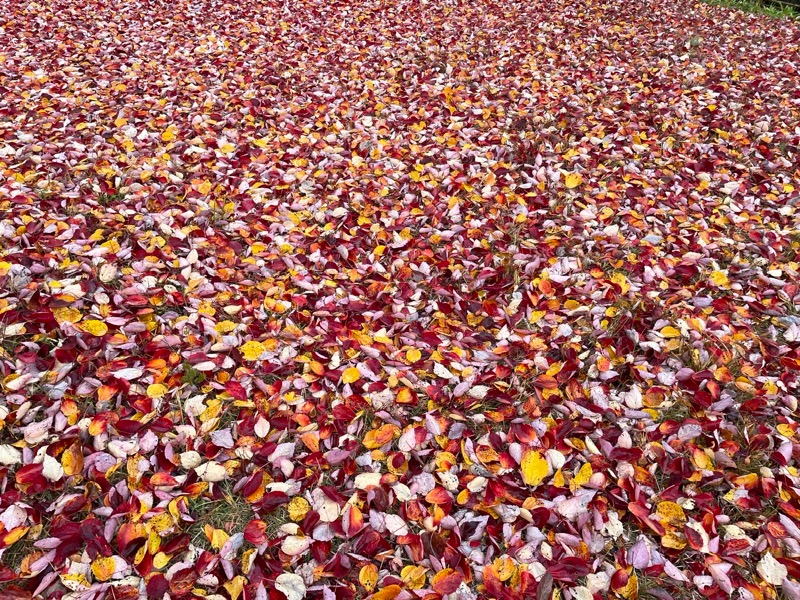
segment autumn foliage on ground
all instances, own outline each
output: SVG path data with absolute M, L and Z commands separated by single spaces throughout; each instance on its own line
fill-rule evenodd
M 5 0 L 0 7 L 0 596 L 5 598 L 266 600 L 339 599 L 412 600 L 670 598 L 800 599 L 800 435 L 798 421 L 800 358 L 800 25 L 688 1 L 512 0 L 87 1 Z

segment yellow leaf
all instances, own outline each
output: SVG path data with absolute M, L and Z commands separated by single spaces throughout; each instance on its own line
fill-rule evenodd
M 633 599 L 637 597 L 638 593 L 638 578 L 635 574 L 631 574 L 625 586 L 619 589 L 615 590 L 618 595 L 626 599 Z
M 565 185 L 568 189 L 572 189 L 578 187 L 582 182 L 582 176 L 578 173 L 571 173 L 565 176 Z
M 114 557 L 102 557 L 104 558 L 99 558 L 94 561 L 91 566 L 91 570 L 97 580 L 103 582 L 108 580 L 113 576 L 116 571 L 116 561 Z
M 78 322 L 81 320 L 82 316 L 81 312 L 75 308 L 65 307 L 52 309 L 52 313 L 54 317 L 59 324 L 68 323 L 73 324 Z
M 212 185 L 210 181 L 205 180 L 197 186 L 197 190 L 200 194 L 207 195 L 212 190 Z
M 705 452 L 699 448 L 695 448 L 692 454 L 691 459 L 693 463 L 698 469 L 707 470 L 713 470 L 713 462 Z
M 309 503 L 305 498 L 298 496 L 293 498 L 291 502 L 288 505 L 288 513 L 291 520 L 297 522 L 302 521 L 311 508 Z
M 565 478 L 561 469 L 558 469 L 554 475 L 551 481 L 551 485 L 558 487 L 565 487 Z
M 94 319 L 91 319 L 84 322 L 82 326 L 82 330 L 94 336 L 100 337 L 104 335 L 108 332 L 108 326 L 102 321 Z
M 245 343 L 238 348 L 246 360 L 252 361 L 256 360 L 265 352 L 265 348 L 263 344 L 257 341 L 252 341 L 252 340 Z
M 238 600 L 238 599 L 242 592 L 245 584 L 247 581 L 245 577 L 238 575 L 231 580 L 225 583 L 223 583 L 223 587 L 227 590 L 231 600 Z
M 205 525 L 204 532 L 212 547 L 217 550 L 221 549 L 225 542 L 229 539 L 229 535 L 222 529 L 217 529 L 210 525 Z
M 660 332 L 661 335 L 666 338 L 675 338 L 681 336 L 681 332 L 674 327 L 670 326 L 665 326 Z
M 362 567 L 359 573 L 359 581 L 361 584 L 368 592 L 372 592 L 377 584 L 378 578 L 378 568 L 372 563 L 368 563 Z
M 421 359 L 421 352 L 415 348 L 410 348 L 406 353 L 406 358 L 409 363 L 414 363 Z
M 228 333 L 234 330 L 237 326 L 235 322 L 229 320 L 225 320 L 218 323 L 215 327 L 216 331 L 221 334 Z
M 359 370 L 354 367 L 349 367 L 343 372 L 342 377 L 343 382 L 347 384 L 353 383 L 359 380 L 361 376 Z
M 517 566 L 512 558 L 507 555 L 499 557 L 493 561 L 491 566 L 495 571 L 499 580 L 501 581 L 506 581 L 512 578 L 517 571 Z
M 664 547 L 679 550 L 681 550 L 686 547 L 687 544 L 682 534 L 674 532 L 667 532 L 662 538 L 662 544 Z
M 621 289 L 622 293 L 627 293 L 631 289 L 630 283 L 627 278 L 623 274 L 619 272 L 615 272 L 610 278 L 612 282 L 618 285 Z
M 661 521 L 663 523 L 676 526 L 683 525 L 686 521 L 685 513 L 682 507 L 677 503 L 670 501 L 662 501 L 657 506 L 656 513 Z
M 23 538 L 28 532 L 31 528 L 28 526 L 21 526 L 15 528 L 10 531 L 3 534 L 2 539 L 3 543 L 7 546 L 11 545 Z
M 716 270 L 710 274 L 709 279 L 718 287 L 723 287 L 728 286 L 729 282 L 728 276 L 724 272 Z
M 591 478 L 593 474 L 593 470 L 591 464 L 587 462 L 583 464 L 583 465 L 573 478 L 570 484 L 571 491 L 573 491 L 587 484 Z
M 426 579 L 425 574 L 428 570 L 427 568 L 416 565 L 408 565 L 403 568 L 401 572 L 401 577 L 405 583 L 408 589 L 421 589 L 425 584 Z
M 167 392 L 168 388 L 162 384 L 158 383 L 154 383 L 149 385 L 146 392 L 148 397 L 152 399 L 160 398 L 164 396 Z
M 777 432 L 781 435 L 787 438 L 792 438 L 794 435 L 794 430 L 789 425 L 785 424 L 778 424 L 776 427 Z
M 166 142 L 170 142 L 177 138 L 175 130 L 171 125 L 161 134 L 161 139 Z
M 61 464 L 66 476 L 73 476 L 81 473 L 83 468 L 83 455 L 81 451 L 81 447 L 77 444 L 74 444 L 65 450 L 61 457 Z
M 547 460 L 543 458 L 539 452 L 528 449 L 522 457 L 521 465 L 521 469 L 523 480 L 528 486 L 538 486 L 549 473 L 549 466 Z

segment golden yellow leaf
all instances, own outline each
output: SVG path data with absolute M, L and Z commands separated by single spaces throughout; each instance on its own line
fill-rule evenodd
M 686 520 L 685 512 L 679 504 L 671 501 L 662 501 L 657 505 L 656 512 L 662 523 L 673 525 L 682 525 Z
M 378 568 L 372 563 L 368 563 L 362 567 L 359 573 L 359 581 L 361 584 L 368 592 L 372 592 L 377 584 L 378 578 Z
M 667 532 L 662 538 L 662 544 L 664 547 L 679 550 L 681 550 L 686 547 L 687 543 L 685 539 L 682 534 L 674 532 Z
M 517 570 L 517 566 L 511 557 L 505 555 L 494 560 L 491 565 L 495 571 L 499 580 L 502 581 L 506 581 L 512 578 Z
M 681 332 L 677 328 L 670 326 L 666 326 L 658 332 L 664 337 L 667 338 L 675 338 L 681 336 Z
M 408 565 L 403 568 L 401 572 L 401 577 L 405 583 L 408 589 L 420 589 L 425 585 L 426 579 L 425 574 L 428 570 L 427 568 L 416 565 Z
M 207 195 L 212 190 L 212 184 L 209 180 L 205 180 L 197 186 L 197 190 L 200 194 Z
M 305 516 L 309 511 L 311 507 L 308 501 L 304 498 L 300 496 L 297 496 L 292 499 L 288 505 L 288 513 L 292 521 L 298 522 L 303 520 Z
M 778 424 L 776 427 L 777 432 L 781 435 L 787 438 L 792 438 L 794 435 L 794 431 L 790 425 L 784 424 Z
M 6 546 L 10 546 L 21 539 L 27 534 L 30 529 L 30 526 L 21 526 L 15 528 L 10 531 L 3 534 L 2 536 L 2 540 Z
M 625 586 L 619 589 L 615 590 L 617 594 L 626 599 L 635 599 L 638 594 L 638 578 L 635 574 L 631 574 Z
M 216 324 L 215 328 L 217 332 L 222 334 L 232 332 L 236 327 L 236 323 L 227 319 Z
M 73 476 L 81 473 L 83 468 L 83 455 L 81 451 L 81 447 L 77 444 L 74 444 L 65 450 L 61 457 L 61 464 L 66 476 Z
M 587 484 L 593 475 L 593 470 L 591 464 L 587 462 L 583 464 L 579 471 L 575 475 L 570 483 L 571 490 L 573 491 Z
M 521 463 L 521 469 L 523 480 L 528 486 L 538 486 L 545 478 L 549 472 L 549 466 L 547 461 L 539 452 L 528 449 L 523 455 Z
M 410 348 L 406 353 L 406 358 L 409 363 L 414 363 L 421 359 L 421 352 L 415 348 Z
M 582 176 L 578 173 L 568 173 L 565 178 L 565 185 L 568 189 L 572 189 L 578 187 L 582 182 Z
M 223 583 L 223 587 L 227 590 L 231 600 L 238 600 L 238 599 L 242 592 L 245 584 L 247 581 L 245 577 L 238 575 L 229 581 L 225 583 Z
M 629 280 L 625 276 L 625 275 L 619 272 L 615 272 L 610 278 L 612 282 L 618 285 L 621 289 L 622 293 L 626 293 L 630 290 L 631 286 Z
M 729 285 L 729 281 L 728 277 L 723 271 L 715 270 L 710 274 L 709 279 L 718 287 L 725 287 Z
M 94 319 L 91 319 L 83 322 L 81 329 L 84 331 L 94 336 L 100 337 L 104 335 L 108 332 L 108 326 L 102 321 Z
M 176 132 L 173 126 L 169 126 L 161 135 L 161 139 L 166 142 L 170 142 L 176 139 Z
M 347 384 L 353 383 L 359 380 L 361 376 L 359 370 L 354 367 L 349 367 L 343 372 L 342 377 L 343 382 Z
M 260 342 L 251 340 L 245 343 L 238 348 L 246 360 L 253 361 L 258 359 L 265 351 L 264 345 Z
M 104 558 L 99 558 L 92 562 L 91 570 L 95 578 L 99 581 L 103 582 L 108 580 L 113 576 L 116 571 L 116 561 L 114 557 L 102 557 Z
M 204 528 L 204 532 L 212 547 L 217 550 L 221 549 L 225 542 L 229 539 L 229 535 L 224 530 L 215 528 L 212 526 L 207 524 Z
M 80 321 L 82 317 L 82 315 L 80 311 L 74 308 L 66 307 L 56 308 L 51 310 L 54 317 L 59 324 L 68 323 L 74 324 Z
M 167 393 L 168 389 L 165 385 L 159 383 L 155 383 L 149 385 L 146 391 L 147 396 L 152 399 L 161 398 Z

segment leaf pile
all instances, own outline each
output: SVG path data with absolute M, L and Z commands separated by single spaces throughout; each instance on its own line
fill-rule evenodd
M 6 596 L 61 598 L 353 599 L 602 598 L 800 598 L 800 434 L 798 428 L 800 353 L 800 26 L 688 1 L 518 0 L 87 1 L 5 0 L 0 7 L 0 569 Z

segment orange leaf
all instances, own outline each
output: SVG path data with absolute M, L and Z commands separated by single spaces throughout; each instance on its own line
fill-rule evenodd
M 436 574 L 431 581 L 433 589 L 438 593 L 444 595 L 454 593 L 458 588 L 463 580 L 463 576 L 461 574 L 450 568 L 446 568 Z
M 371 598 L 371 600 L 392 600 L 398 596 L 402 591 L 400 585 L 393 584 L 385 588 L 374 594 Z
M 392 441 L 397 433 L 399 435 L 399 430 L 396 425 L 386 424 L 375 430 L 369 431 L 364 437 L 363 443 L 366 448 L 371 449 L 379 448 Z

